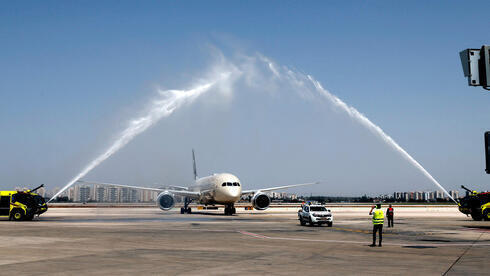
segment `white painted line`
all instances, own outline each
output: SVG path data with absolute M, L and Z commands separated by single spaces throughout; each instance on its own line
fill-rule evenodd
M 356 241 L 334 240 L 326 240 L 312 239 L 298 238 L 276 237 L 271 237 L 249 232 L 243 231 L 237 231 L 240 233 L 249 236 L 257 238 L 275 240 L 285 240 L 307 242 L 314 242 L 335 243 L 358 244 L 368 244 L 370 241 Z M 398 246 L 434 246 L 445 247 L 466 246 L 490 246 L 490 243 L 396 243 L 384 242 L 383 245 Z

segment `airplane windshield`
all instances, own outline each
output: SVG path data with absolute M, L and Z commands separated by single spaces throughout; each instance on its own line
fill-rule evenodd
M 240 183 L 236 182 L 230 183 L 232 182 L 226 182 L 222 183 L 222 186 L 240 186 Z

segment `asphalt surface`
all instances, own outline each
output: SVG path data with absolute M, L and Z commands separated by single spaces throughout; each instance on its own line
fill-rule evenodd
M 33 222 L 0 221 L 0 271 L 18 275 L 117 275 L 192 275 L 269 274 L 282 275 L 305 274 L 342 274 L 383 275 L 387 274 L 454 275 L 487 275 L 490 270 L 490 222 L 475 222 L 457 212 L 455 208 L 428 209 L 424 208 L 396 208 L 395 228 L 384 228 L 383 247 L 370 248 L 372 226 L 368 214 L 369 208 L 344 208 L 334 209 L 334 227 L 299 226 L 295 210 L 243 211 L 232 217 L 222 215 L 220 210 L 188 215 L 162 211 L 157 208 L 53 208 Z

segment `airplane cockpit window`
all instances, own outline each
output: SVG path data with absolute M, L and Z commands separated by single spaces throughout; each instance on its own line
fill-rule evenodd
M 240 183 L 236 182 L 226 182 L 222 183 L 223 188 L 225 186 L 240 186 Z

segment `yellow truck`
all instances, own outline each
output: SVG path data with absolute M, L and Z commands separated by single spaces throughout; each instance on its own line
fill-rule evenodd
M 468 191 L 468 195 L 460 200 L 459 204 L 459 211 L 467 215 L 471 215 L 472 219 L 478 221 L 483 220 L 490 221 L 490 192 L 481 192 L 473 191 L 463 186 L 460 186 L 467 191 Z
M 35 215 L 39 215 L 47 211 L 48 208 L 44 198 L 39 195 L 34 193 L 35 191 L 44 186 L 44 184 L 32 190 L 20 191 L 0 191 L 0 217 L 5 217 L 11 220 L 19 221 L 24 220 L 32 220 Z

